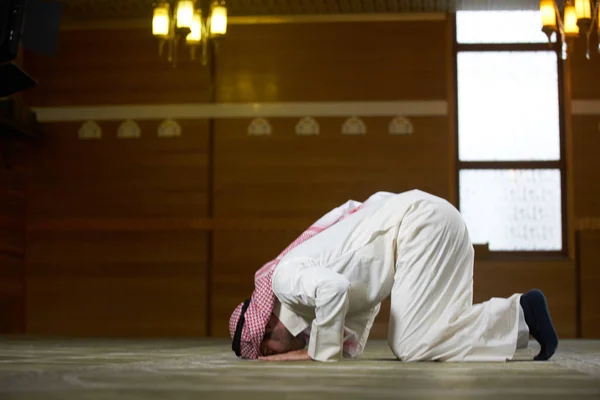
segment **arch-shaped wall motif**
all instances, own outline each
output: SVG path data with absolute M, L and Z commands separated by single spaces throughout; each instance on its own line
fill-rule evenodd
M 119 127 L 117 133 L 117 138 L 137 138 L 141 137 L 141 129 L 135 121 L 129 119 L 122 122 Z
M 389 125 L 389 134 L 396 135 L 407 135 L 413 133 L 413 125 L 411 121 L 406 117 L 398 116 L 391 121 Z
M 178 122 L 173 119 L 166 119 L 159 125 L 157 133 L 159 137 L 165 138 L 170 137 L 177 137 L 181 136 L 181 131 L 182 133 L 181 127 Z
M 248 126 L 248 135 L 259 136 L 269 135 L 273 132 L 270 123 L 264 118 L 254 118 Z
M 304 117 L 298 121 L 295 127 L 296 134 L 299 135 L 305 136 L 318 135 L 320 130 L 319 124 L 314 118 L 310 117 Z
M 78 135 L 79 139 L 100 139 L 102 136 L 102 130 L 100 126 L 94 121 L 85 121 L 80 127 L 78 131 Z
M 366 126 L 364 122 L 360 118 L 356 117 L 351 117 L 346 120 L 342 126 L 342 134 L 347 135 L 366 135 Z

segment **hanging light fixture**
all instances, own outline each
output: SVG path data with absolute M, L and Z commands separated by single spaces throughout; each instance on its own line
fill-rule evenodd
M 210 26 L 210 31 L 211 35 L 216 36 L 222 36 L 226 34 L 227 26 L 227 10 L 224 4 L 224 1 L 215 1 L 211 7 Z
M 186 42 L 190 49 L 190 55 L 192 60 L 195 60 L 196 51 L 202 42 L 204 36 L 202 32 L 203 27 L 202 24 L 202 15 L 201 10 L 195 10 L 191 23 L 190 29 L 190 33 L 186 37 Z
M 557 0 L 540 0 L 540 11 L 542 22 L 542 30 L 547 36 L 550 43 L 552 34 L 555 33 L 560 36 L 562 44 L 562 58 L 566 60 L 568 51 L 573 47 L 575 38 L 586 35 L 587 60 L 591 58 L 590 53 L 590 43 L 592 31 L 596 28 L 600 38 L 600 0 L 564 0 L 562 13 L 556 1 Z M 598 40 L 597 48 L 600 54 L 600 40 Z
M 554 0 L 541 0 L 540 5 L 540 11 L 542 19 L 542 30 L 547 36 L 550 43 L 552 34 L 557 31 L 557 22 L 554 4 Z
M 152 25 L 153 27 L 153 35 L 160 37 L 167 37 L 169 33 L 170 22 L 169 3 L 161 3 L 154 9 Z
M 207 11 L 205 19 L 201 2 L 192 0 L 158 0 L 154 7 L 153 13 L 152 28 L 153 35 L 159 40 L 159 55 L 163 54 L 164 45 L 168 43 L 168 61 L 176 67 L 180 39 L 184 39 L 190 51 L 190 58 L 194 61 L 198 47 L 202 47 L 202 64 L 206 66 L 208 57 L 207 49 L 209 40 L 220 38 L 226 34 L 227 26 L 227 11 L 224 0 L 214 0 L 209 7 L 203 7 Z
M 590 29 L 592 20 L 591 15 L 591 4 L 590 0 L 575 0 L 575 11 L 577 20 L 577 24 L 580 29 L 586 32 Z
M 201 42 L 202 38 L 202 19 L 201 10 L 195 10 L 193 17 L 191 21 L 190 29 L 190 33 L 186 37 L 186 42 L 191 45 L 197 45 Z
M 564 11 L 564 32 L 567 37 L 577 37 L 579 34 L 578 18 L 576 10 L 573 4 L 572 0 L 568 0 L 565 4 Z
M 176 25 L 177 29 L 190 29 L 194 13 L 194 2 L 190 0 L 178 0 L 176 8 Z

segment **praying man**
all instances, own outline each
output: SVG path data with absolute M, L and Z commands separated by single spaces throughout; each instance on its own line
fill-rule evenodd
M 255 292 L 232 312 L 229 324 L 233 351 L 239 358 L 275 361 L 292 360 L 308 360 L 331 362 L 358 357 L 363 353 L 372 326 L 384 298 L 392 297 L 387 340 L 393 353 L 401 361 L 491 362 L 512 360 L 517 349 L 527 347 L 530 334 L 539 342 L 541 349 L 534 360 L 549 360 L 556 351 L 558 340 L 543 293 L 536 289 L 523 294 L 517 293 L 507 298 L 493 298 L 480 304 L 472 304 L 474 251 L 465 222 L 456 208 L 444 199 L 419 190 L 400 193 L 377 192 L 362 204 L 351 200 L 323 216 L 277 257 L 255 273 Z

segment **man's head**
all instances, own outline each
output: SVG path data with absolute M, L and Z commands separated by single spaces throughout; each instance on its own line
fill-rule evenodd
M 229 325 L 229 329 L 232 340 L 232 349 L 238 357 L 245 359 L 256 359 L 261 356 L 260 347 L 263 339 L 276 302 L 276 298 L 270 287 L 271 281 L 270 273 L 261 277 L 255 281 L 255 290 L 252 294 L 251 298 L 238 305 L 230 316 Z
M 280 354 L 303 349 L 306 344 L 302 334 L 294 337 L 279 319 L 276 315 L 272 314 L 266 328 L 262 343 L 261 342 L 260 349 L 261 355 L 266 356 L 276 354 Z

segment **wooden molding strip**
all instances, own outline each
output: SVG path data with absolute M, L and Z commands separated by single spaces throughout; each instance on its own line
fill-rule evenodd
M 130 119 L 139 120 L 176 118 L 183 119 L 251 118 L 260 117 L 298 117 L 311 116 L 315 117 L 386 116 L 448 116 L 448 102 L 444 100 L 413 100 L 411 101 L 365 101 L 335 102 L 283 102 L 261 103 L 221 103 L 217 104 L 205 103 L 175 104 L 147 105 L 131 105 L 67 107 L 33 107 L 39 122 L 61 122 L 95 120 L 121 120 Z M 572 115 L 600 115 L 600 100 L 572 100 Z
M 442 12 L 430 12 L 426 13 L 408 12 L 402 13 L 363 13 L 341 14 L 297 15 L 277 15 L 255 16 L 232 16 L 228 18 L 228 25 L 273 24 L 318 23 L 347 22 L 375 22 L 398 21 L 442 21 L 447 18 L 447 14 Z M 125 18 L 123 19 L 108 19 L 81 21 L 64 21 L 61 25 L 61 30 L 112 30 L 151 29 L 151 18 Z
M 389 116 L 446 116 L 448 112 L 448 105 L 446 100 L 427 100 L 425 101 L 377 101 L 355 102 L 284 102 L 262 103 L 224 103 L 214 104 L 206 103 L 184 104 L 141 105 L 92 106 L 80 107 L 33 107 L 39 122 L 58 122 L 96 120 L 121 120 L 130 119 L 139 120 L 176 118 L 181 119 L 245 118 L 266 117 L 301 117 L 310 116 L 314 117 Z
M 575 100 L 575 98 L 572 102 L 572 115 L 600 115 L 600 100 Z
M 582 218 L 577 218 L 575 225 L 577 231 L 578 230 L 600 230 L 600 217 L 584 217 Z
M 315 221 L 308 218 L 174 218 L 31 218 L 27 224 L 27 231 L 32 232 L 50 231 L 55 232 L 73 232 L 90 231 L 101 232 L 124 231 L 259 231 L 277 231 L 288 230 L 301 231 L 310 226 Z M 600 230 L 600 217 L 585 217 L 575 220 L 575 230 Z M 16 249 L 0 249 L 12 254 Z
M 315 220 L 304 218 L 218 218 L 213 219 L 207 218 L 36 218 L 28 220 L 27 231 L 32 232 L 78 232 L 85 231 L 102 232 L 125 231 L 219 231 L 280 231 L 285 230 L 302 231 L 310 226 Z
M 336 14 L 291 15 L 252 16 L 230 17 L 227 22 L 236 25 L 255 24 L 310 23 L 350 22 L 374 22 L 397 21 L 442 21 L 447 19 L 447 13 L 441 12 L 401 12 L 397 13 L 358 13 Z

